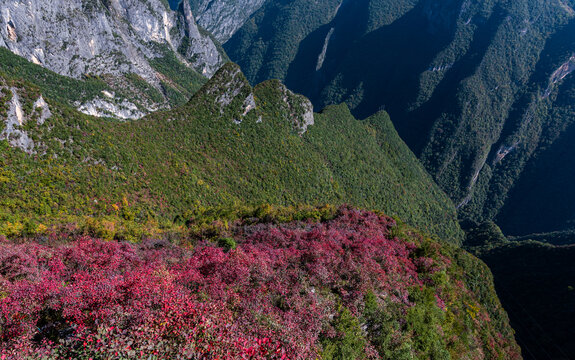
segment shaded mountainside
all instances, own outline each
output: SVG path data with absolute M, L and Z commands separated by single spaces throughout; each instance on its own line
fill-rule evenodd
M 227 59 L 220 47 L 196 25 L 189 3 L 184 1 L 177 10 L 171 10 L 166 0 L 84 0 L 76 2 L 36 0 L 31 1 L 7 0 L 0 3 L 0 46 L 35 63 L 62 75 L 80 79 L 87 77 L 100 77 L 112 90 L 97 94 L 73 105 L 82 112 L 97 116 L 111 116 L 123 119 L 139 118 L 151 111 L 172 106 L 182 97 L 186 99 L 205 82 L 205 77 L 211 76 Z M 141 93 L 143 88 L 154 95 L 146 97 L 121 96 L 126 92 Z M 187 75 L 187 81 L 183 81 L 183 74 Z
M 178 244 L 157 237 L 137 244 L 52 234 L 43 239 L 14 243 L 0 238 L 0 286 L 0 355 L 7 359 L 45 358 L 103 359 L 120 358 L 139 359 L 160 357 L 164 358 L 241 359 L 347 359 L 425 359 L 520 360 L 521 356 L 506 314 L 495 294 L 491 273 L 484 263 L 457 247 L 423 237 L 383 215 L 343 207 L 322 220 L 291 215 L 304 221 L 271 223 L 263 218 L 237 219 L 227 225 L 218 236 L 187 239 Z
M 296 56 L 301 43 L 307 36 L 319 27 L 329 22 L 337 12 L 341 0 L 327 0 L 313 1 L 297 0 L 292 2 L 274 1 L 268 1 L 257 11 L 250 18 L 224 45 L 224 48 L 232 60 L 238 63 L 252 84 L 258 83 L 270 79 L 285 80 L 289 65 Z
M 50 224 L 70 216 L 94 215 L 147 223 L 151 221 L 171 221 L 200 206 L 209 206 L 268 203 L 289 205 L 302 204 L 350 204 L 372 209 L 380 209 L 449 242 L 460 243 L 462 239 L 453 204 L 432 180 L 396 133 L 387 114 L 381 111 L 365 123 L 354 119 L 345 105 L 327 107 L 321 114 L 313 114 L 311 103 L 306 98 L 292 93 L 277 81 L 269 81 L 252 88 L 235 64 L 227 64 L 186 104 L 170 111 L 153 113 L 139 121 L 123 123 L 86 116 L 50 98 L 46 92 L 47 111 L 37 105 L 46 84 L 23 83 L 6 74 L 0 99 L 2 121 L 0 149 L 0 219 L 5 234 L 23 232 L 22 218 L 31 218 L 36 223 Z M 51 74 L 58 81 L 66 82 L 71 80 Z M 34 71 L 42 72 L 39 66 L 30 65 Z M 76 82 L 79 89 L 86 83 Z
M 289 7 L 280 1 L 268 1 L 224 46 L 232 60 L 239 63 L 250 81 L 259 82 L 271 77 L 282 79 L 289 88 L 308 96 L 319 110 L 328 104 L 346 102 L 356 117 L 365 118 L 384 108 L 389 113 L 400 135 L 420 158 L 427 169 L 458 206 L 461 218 L 476 221 L 495 219 L 507 233 L 517 235 L 573 228 L 575 184 L 567 180 L 573 171 L 573 165 L 562 161 L 571 150 L 569 146 L 572 131 L 575 37 L 575 2 L 571 0 L 535 1 L 413 0 L 362 0 L 337 2 L 314 2 L 323 12 L 311 11 L 294 1 Z M 535 187 L 544 189 L 540 192 L 532 191 Z
M 525 359 L 574 359 L 575 350 L 572 335 L 575 330 L 575 265 L 573 261 L 575 254 L 575 245 L 552 245 L 575 242 L 573 234 L 568 238 L 563 234 L 543 234 L 533 237 L 536 241 L 527 238 L 508 241 L 502 236 L 494 235 L 493 226 L 483 226 L 471 232 L 473 246 L 468 249 L 485 262 L 493 272 L 497 293 L 509 315 L 511 325 L 515 329 L 517 341 L 521 347 Z

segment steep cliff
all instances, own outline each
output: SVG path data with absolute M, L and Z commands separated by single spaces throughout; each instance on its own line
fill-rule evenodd
M 224 58 L 210 37 L 201 33 L 195 22 L 188 2 L 183 3 L 177 11 L 172 11 L 166 2 L 161 0 L 87 0 L 71 2 L 58 0 L 54 1 L 38 0 L 31 1 L 10 0 L 0 3 L 0 45 L 38 65 L 45 67 L 59 74 L 79 79 L 86 76 L 96 76 L 105 77 L 105 81 L 115 89 L 125 88 L 134 83 L 125 75 L 137 76 L 158 91 L 159 98 L 145 100 L 116 98 L 112 92 L 76 105 L 81 111 L 94 115 L 115 115 L 121 118 L 137 118 L 150 111 L 169 105 L 166 87 L 171 87 L 178 91 L 177 81 L 172 74 L 162 71 L 162 64 L 169 60 L 179 67 L 193 69 L 203 76 L 209 77 L 222 65 Z
M 199 25 L 213 34 L 218 41 L 224 43 L 247 21 L 249 17 L 263 5 L 266 0 L 189 0 L 192 6 L 195 18 Z

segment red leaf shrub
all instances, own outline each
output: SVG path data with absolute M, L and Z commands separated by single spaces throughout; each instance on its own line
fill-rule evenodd
M 83 237 L 64 244 L 45 245 L 35 242 L 20 244 L 0 243 L 0 354 L 8 359 L 45 356 L 62 358 L 101 359 L 123 358 L 224 359 L 316 359 L 321 353 L 320 339 L 338 336 L 331 322 L 341 305 L 359 317 L 364 309 L 366 293 L 375 294 L 379 302 L 393 304 L 406 310 L 411 307 L 410 288 L 424 286 L 417 271 L 431 273 L 449 265 L 415 255 L 417 245 L 391 236 L 390 229 L 396 224 L 389 218 L 342 207 L 336 220 L 323 223 L 299 223 L 237 227 L 234 239 L 238 244 L 237 248 L 226 252 L 208 242 L 200 243 L 192 251 L 157 241 L 135 245 Z M 367 341 L 365 353 L 377 358 L 377 353 Z M 437 304 L 444 309 L 448 305 L 436 294 Z

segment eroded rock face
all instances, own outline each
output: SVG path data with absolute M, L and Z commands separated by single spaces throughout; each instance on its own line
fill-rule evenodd
M 209 38 L 200 34 L 194 21 L 189 21 L 182 12 L 171 11 L 162 0 L 84 0 L 80 1 L 46 0 L 5 0 L 0 6 L 0 45 L 7 47 L 13 52 L 60 74 L 77 78 L 86 73 L 115 75 L 132 72 L 139 75 L 150 83 L 159 83 L 155 72 L 149 64 L 148 59 L 163 56 L 166 50 L 176 51 L 184 41 L 188 41 L 194 45 L 186 56 L 198 70 L 208 76 L 212 75 L 221 64 L 222 59 L 215 46 Z
M 5 127 L 3 131 L 0 135 L 0 140 L 7 140 L 12 146 L 20 148 L 29 154 L 33 153 L 34 147 L 34 143 L 27 133 L 27 132 L 20 128 L 24 125 L 24 116 L 21 102 L 20 101 L 19 96 L 15 88 L 11 88 L 12 99 L 9 103 L 9 107 L 5 121 Z
M 75 1 L 53 0 L 5 0 L 0 3 L 0 45 L 32 62 L 62 75 L 80 79 L 87 74 L 94 75 L 121 76 L 127 74 L 136 74 L 161 92 L 161 81 L 165 80 L 151 64 L 149 60 L 172 56 L 186 66 L 194 69 L 205 77 L 211 77 L 224 62 L 224 58 L 210 37 L 200 32 L 192 14 L 189 3 L 185 2 L 175 11 L 170 9 L 166 1 L 160 0 L 81 0 Z M 143 102 L 131 105 L 122 100 L 112 102 L 104 98 L 94 98 L 76 106 L 83 112 L 98 116 L 111 116 L 123 119 L 140 117 L 158 108 L 158 104 Z
M 296 130 L 300 135 L 304 134 L 309 126 L 314 124 L 314 119 L 313 106 L 310 100 L 303 96 L 292 92 L 280 83 L 280 89 L 282 93 L 282 99 L 288 109 L 288 120 L 292 123 Z
M 222 43 L 226 42 L 246 21 L 249 17 L 263 5 L 266 0 L 241 0 L 237 1 L 223 0 L 192 0 L 191 2 L 195 11 L 195 19 L 202 27 L 209 31 Z
M 13 87 L 9 88 L 0 84 L 0 102 L 5 104 L 6 112 L 0 112 L 0 140 L 6 140 L 11 146 L 19 148 L 29 154 L 37 153 L 38 148 L 42 148 L 41 144 L 35 144 L 25 127 L 31 121 L 35 121 L 34 126 L 39 126 L 44 124 L 52 115 L 49 106 L 41 96 L 35 101 L 31 111 L 26 114 L 17 88 Z
M 143 117 L 146 114 L 134 104 L 125 99 L 116 102 L 112 99 L 100 98 L 96 98 L 78 106 L 78 110 L 86 114 L 98 117 L 115 117 L 123 120 L 136 119 Z
M 204 75 L 210 77 L 215 73 L 222 64 L 223 59 L 216 46 L 209 36 L 205 36 L 201 34 L 196 24 L 188 1 L 183 1 L 181 7 L 182 11 L 185 18 L 187 35 L 189 43 L 185 54 L 186 58 L 191 60 L 196 68 Z
M 40 95 L 40 96 L 35 102 L 33 106 L 34 110 L 40 113 L 37 122 L 39 125 L 43 125 L 47 119 L 49 119 L 52 115 L 49 106 L 44 99 L 42 95 Z
M 575 53 L 564 63 L 555 71 L 553 73 L 550 78 L 548 87 L 544 93 L 542 97 L 545 98 L 549 97 L 554 87 L 558 82 L 562 80 L 575 71 Z

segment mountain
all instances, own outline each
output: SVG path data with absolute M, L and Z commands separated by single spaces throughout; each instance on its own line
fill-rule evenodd
M 247 17 L 276 7 L 275 2 L 169 2 L 162 0 L 113 0 L 50 3 L 9 1 L 1 5 L 0 82 L 0 356 L 2 360 L 29 358 L 131 358 L 370 359 L 522 359 L 509 320 L 496 295 L 491 273 L 485 264 L 459 247 L 464 239 L 454 205 L 399 136 L 387 112 L 381 110 L 359 121 L 345 104 L 327 106 L 317 114 L 309 99 L 293 92 L 279 80 L 268 80 L 252 86 L 237 65 L 228 61 L 217 40 L 194 22 L 194 15 L 225 30 L 217 34 L 222 40 L 250 22 Z M 302 38 L 333 16 L 321 11 L 320 2 L 284 4 L 301 16 L 319 16 L 320 20 L 301 26 L 299 17 L 277 17 L 278 23 L 293 26 Z M 221 21 L 209 15 L 224 11 L 246 11 L 232 21 Z M 298 42 L 283 37 L 291 52 Z M 333 2 L 333 14 L 348 10 Z
M 124 119 L 140 118 L 151 111 L 169 107 L 188 99 L 227 59 L 224 53 L 215 42 L 196 25 L 189 3 L 185 2 L 176 10 L 171 10 L 166 0 L 85 0 L 73 2 L 36 0 L 32 1 L 8 0 L 0 3 L 0 46 L 56 73 L 77 79 L 96 78 L 107 84 L 110 89 L 73 103 L 74 107 L 87 114 L 99 116 L 111 116 Z M 133 92 L 142 96 L 129 96 Z
M 257 11 L 250 18 L 224 45 L 227 55 L 239 64 L 251 83 L 258 83 L 270 79 L 286 80 L 288 68 L 298 53 L 301 43 L 314 31 L 330 22 L 337 13 L 341 2 L 337 0 L 327 0 L 311 1 L 296 0 L 291 2 L 279 1 L 268 1 Z
M 400 135 L 458 207 L 460 219 L 476 223 L 494 219 L 507 234 L 516 235 L 572 229 L 575 217 L 574 184 L 568 180 L 574 167 L 564 161 L 572 151 L 569 145 L 572 133 L 573 108 L 575 4 L 572 0 L 541 1 L 393 0 L 325 1 L 309 3 L 299 2 L 268 1 L 223 45 L 230 58 L 241 66 L 251 83 L 278 77 L 289 88 L 310 98 L 317 110 L 334 103 L 346 102 L 355 116 L 365 118 L 384 108 L 389 113 Z
M 154 113 L 134 122 L 117 122 L 85 115 L 58 101 L 44 83 L 32 84 L 35 79 L 52 78 L 51 82 L 81 89 L 90 84 L 65 78 L 30 63 L 20 65 L 23 73 L 42 74 L 25 82 L 6 74 L 2 84 L 1 143 L 0 222 L 9 223 L 3 232 L 26 217 L 47 226 L 73 215 L 115 216 L 122 222 L 117 209 L 124 204 L 133 214 L 128 219 L 145 223 L 150 219 L 171 221 L 200 206 L 231 206 L 267 203 L 289 205 L 350 204 L 384 211 L 449 242 L 460 243 L 463 238 L 452 202 L 437 186 L 398 136 L 385 112 L 378 113 L 365 122 L 355 120 L 345 105 L 329 107 L 315 115 L 309 100 L 290 91 L 277 81 L 269 81 L 252 88 L 236 65 L 230 63 L 221 68 L 187 103 L 172 110 Z

